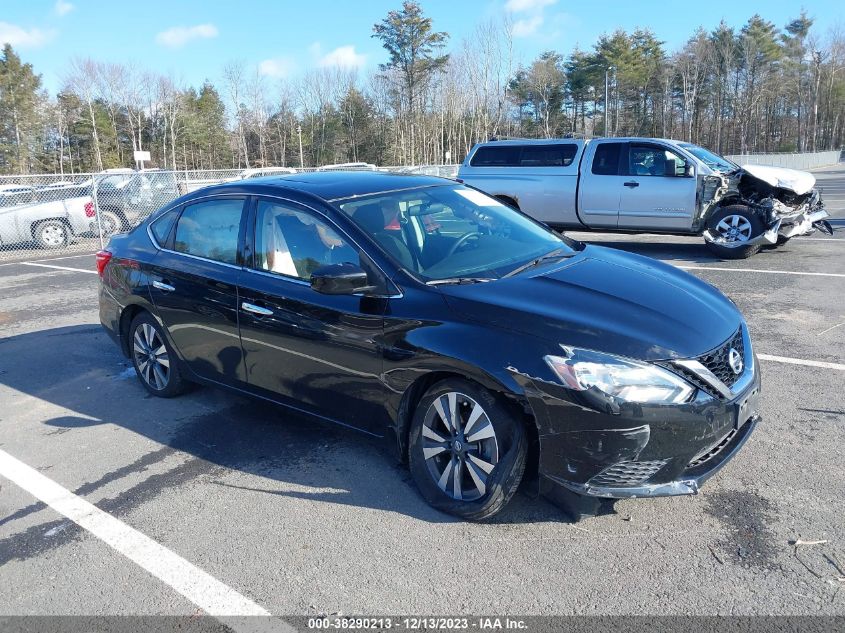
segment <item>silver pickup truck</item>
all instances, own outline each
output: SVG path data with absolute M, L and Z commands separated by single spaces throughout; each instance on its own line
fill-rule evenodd
M 93 232 L 97 229 L 95 209 L 92 198 L 88 196 L 79 196 L 55 199 L 59 195 L 54 191 L 37 191 L 30 188 L 28 192 L 12 197 L 0 195 L 0 248 L 10 245 L 35 242 L 39 247 L 46 249 L 61 249 L 80 234 Z
M 792 237 L 809 234 L 816 229 L 832 233 L 813 174 L 789 169 L 750 165 L 740 166 L 700 146 L 675 140 L 642 138 L 583 139 L 501 140 L 478 144 L 470 152 L 458 171 L 459 180 L 484 191 L 557 229 L 661 233 L 683 235 L 702 235 L 711 251 L 723 258 L 748 258 L 767 244 L 783 244 Z

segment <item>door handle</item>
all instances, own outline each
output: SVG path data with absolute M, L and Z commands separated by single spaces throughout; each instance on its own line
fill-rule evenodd
M 622 184 L 625 184 L 623 185 L 630 188 L 634 188 L 639 186 L 639 183 L 636 181 L 628 181 Z
M 263 316 L 273 316 L 273 311 L 267 308 L 255 305 L 251 303 L 246 302 L 242 302 L 241 307 L 244 311 L 258 315 Z
M 153 280 L 152 284 L 154 288 L 164 291 L 169 292 L 175 291 L 175 287 L 171 285 L 158 280 Z

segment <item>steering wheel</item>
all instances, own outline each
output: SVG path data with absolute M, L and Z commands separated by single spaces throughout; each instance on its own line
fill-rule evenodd
M 456 241 L 448 252 L 447 257 L 450 257 L 454 254 L 472 238 L 478 238 L 482 236 L 482 233 L 474 231 L 464 235 Z

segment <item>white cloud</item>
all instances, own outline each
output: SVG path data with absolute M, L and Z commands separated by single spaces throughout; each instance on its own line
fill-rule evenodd
M 74 5 L 66 0 L 57 0 L 54 6 L 54 10 L 55 14 L 61 17 L 69 13 L 75 8 Z
M 514 37 L 527 37 L 536 34 L 543 25 L 545 21 L 545 9 L 558 1 L 556 0 L 508 0 L 505 5 L 505 10 L 509 12 L 521 16 L 513 23 L 513 33 Z
M 558 1 L 556 0 L 508 0 L 505 5 L 505 9 L 510 12 L 516 13 L 525 12 L 540 11 L 547 6 L 554 4 Z
M 337 67 L 347 69 L 357 69 L 363 67 L 366 62 L 366 55 L 355 52 L 355 47 L 351 45 L 338 47 L 319 59 L 318 65 L 322 67 Z
M 513 33 L 514 37 L 527 37 L 534 34 L 542 26 L 544 19 L 542 15 L 536 15 L 530 18 L 517 20 L 513 25 Z
M 17 25 L 0 21 L 0 45 L 5 44 L 9 44 L 14 47 L 27 48 L 34 48 L 42 45 L 46 43 L 56 35 L 56 31 L 52 30 L 43 30 L 36 28 L 26 29 Z
M 173 27 L 157 34 L 155 39 L 158 44 L 172 48 L 177 48 L 183 46 L 193 40 L 215 38 L 218 34 L 218 30 L 216 26 L 212 24 L 202 24 L 188 27 Z
M 289 58 L 281 57 L 283 58 L 272 58 L 261 61 L 258 66 L 258 70 L 260 75 L 276 78 L 283 78 L 289 75 L 295 67 L 295 63 Z

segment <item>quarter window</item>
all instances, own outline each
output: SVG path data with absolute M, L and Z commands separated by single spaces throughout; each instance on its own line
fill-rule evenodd
M 167 244 L 167 240 L 178 215 L 178 209 L 172 209 L 154 221 L 151 226 L 152 233 L 155 237 L 156 241 L 160 246 L 164 246 Z
M 244 203 L 243 199 L 219 199 L 186 206 L 177 223 L 174 247 L 176 251 L 230 264 L 236 264 L 239 230 Z
M 322 266 L 330 264 L 352 263 L 361 265 L 357 250 L 350 245 L 325 221 L 307 212 L 274 202 L 259 200 L 257 209 L 255 242 L 256 246 L 256 265 L 258 269 L 308 281 L 313 271 Z

